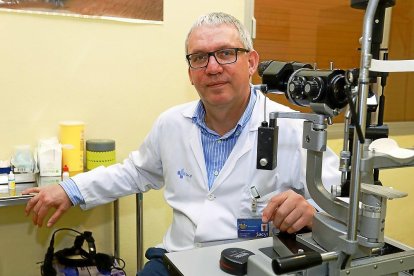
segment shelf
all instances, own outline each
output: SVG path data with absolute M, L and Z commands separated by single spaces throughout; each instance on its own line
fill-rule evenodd
M 31 183 L 17 183 L 16 186 L 16 190 L 12 193 L 11 194 L 9 190 L 7 184 L 1 184 L 0 187 L 0 207 L 12 206 L 17 205 L 23 205 L 27 203 L 27 201 L 34 195 L 22 195 L 21 192 L 26 189 L 28 188 L 37 186 L 38 185 L 34 182 L 29 182 Z

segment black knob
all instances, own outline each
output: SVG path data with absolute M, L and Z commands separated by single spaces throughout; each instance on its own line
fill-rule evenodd
M 307 81 L 304 86 L 304 92 L 310 100 L 314 102 L 318 100 L 320 98 L 322 91 L 322 81 L 318 78 L 314 78 L 312 79 Z
M 307 82 L 304 87 L 304 91 L 307 95 L 312 96 L 317 95 L 320 89 L 320 86 L 318 82 L 314 80 L 311 80 Z
M 288 88 L 289 92 L 292 96 L 292 97 L 297 99 L 302 98 L 303 92 L 303 88 L 305 80 L 304 79 L 299 77 L 296 77 L 292 79 L 292 80 L 289 84 Z

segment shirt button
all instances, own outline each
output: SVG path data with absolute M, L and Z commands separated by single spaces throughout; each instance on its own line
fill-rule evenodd
M 221 144 L 222 142 L 222 140 L 220 139 L 216 141 L 218 142 L 217 143 Z
M 207 198 L 212 201 L 212 200 L 216 199 L 215 198 L 214 194 L 209 194 Z
M 218 176 L 219 173 L 216 169 L 214 172 L 214 176 Z

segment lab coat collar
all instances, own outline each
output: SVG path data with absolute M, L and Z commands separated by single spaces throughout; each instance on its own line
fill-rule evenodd
M 260 91 L 256 91 L 257 95 L 256 101 L 251 118 L 249 124 L 245 127 L 248 127 L 249 131 L 257 131 L 259 126 L 260 126 L 262 121 L 264 120 L 263 116 L 264 101 L 265 97 L 264 96 Z

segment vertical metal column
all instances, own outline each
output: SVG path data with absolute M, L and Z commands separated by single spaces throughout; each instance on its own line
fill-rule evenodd
M 142 193 L 138 193 L 137 195 L 136 193 L 136 230 L 137 250 L 137 270 L 139 271 L 142 269 L 143 265 L 143 195 Z
M 367 7 L 364 19 L 361 53 L 361 65 L 358 83 L 359 87 L 358 106 L 359 118 L 357 118 L 364 137 L 365 135 L 367 111 L 366 105 L 368 95 L 369 81 L 369 71 L 371 60 L 371 53 L 372 29 L 375 12 L 378 5 L 379 0 L 370 0 Z M 356 130 L 354 136 L 352 159 L 351 178 L 350 195 L 349 216 L 347 236 L 347 240 L 353 242 L 357 241 L 357 233 L 360 191 L 361 181 L 361 176 L 360 172 L 363 149 L 363 144 L 359 141 Z

